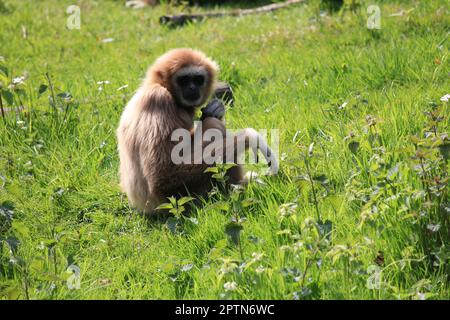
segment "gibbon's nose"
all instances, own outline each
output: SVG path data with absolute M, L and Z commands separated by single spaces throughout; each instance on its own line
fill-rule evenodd
M 189 101 L 195 101 L 199 99 L 200 97 L 200 93 L 198 89 L 196 88 L 192 88 L 192 87 L 188 89 L 184 95 L 184 98 Z

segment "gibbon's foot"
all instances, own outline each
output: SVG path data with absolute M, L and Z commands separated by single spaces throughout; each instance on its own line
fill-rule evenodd
M 202 110 L 201 120 L 203 120 L 208 117 L 213 117 L 222 120 L 225 114 L 225 108 L 221 100 L 220 100 L 216 98 L 210 101 Z
M 220 82 L 216 84 L 214 93 L 214 97 L 221 100 L 226 104 L 227 104 L 232 107 L 234 104 L 234 97 L 233 92 L 231 87 L 228 83 L 224 82 Z

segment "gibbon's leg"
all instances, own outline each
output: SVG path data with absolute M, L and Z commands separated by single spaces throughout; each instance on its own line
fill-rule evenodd
M 256 159 L 258 159 L 257 155 L 259 149 L 269 165 L 269 169 L 267 174 L 271 175 L 276 173 L 279 169 L 279 165 L 275 155 L 269 147 L 265 138 L 258 133 L 255 129 L 250 128 L 246 128 L 231 136 L 232 137 L 228 136 L 224 147 L 225 149 L 225 154 L 229 156 L 229 158 L 225 158 L 227 162 L 233 161 L 232 162 L 239 164 L 239 160 L 244 153 L 249 149 L 251 149 Z
M 202 121 L 202 133 L 204 134 L 208 129 L 218 129 L 224 138 L 224 141 L 217 141 L 207 142 L 203 144 L 203 148 L 208 147 L 213 147 L 215 151 L 215 155 L 221 157 L 224 162 L 238 164 L 237 166 L 229 170 L 231 183 L 241 183 L 243 179 L 243 171 L 238 161 L 245 152 L 250 148 L 251 148 L 256 158 L 259 149 L 264 156 L 270 168 L 269 169 L 268 174 L 273 174 L 277 172 L 279 167 L 278 161 L 266 141 L 256 130 L 249 128 L 243 130 L 234 135 L 228 134 L 222 121 L 212 117 L 208 117 Z
M 161 198 L 166 198 L 167 196 L 174 195 L 182 196 L 187 195 L 204 195 L 211 189 L 213 181 L 211 177 L 211 173 L 204 173 L 207 168 L 215 165 L 220 157 L 220 162 L 238 164 L 227 171 L 228 184 L 246 184 L 243 169 L 239 161 L 247 149 L 252 149 L 255 155 L 260 149 L 270 166 L 270 172 L 275 173 L 278 169 L 278 164 L 277 160 L 268 146 L 266 141 L 256 130 L 249 128 L 234 134 L 227 132 L 225 125 L 221 120 L 213 117 L 206 117 L 196 129 L 191 133 L 192 141 L 194 145 L 191 151 L 191 162 L 174 166 L 166 178 L 172 183 L 170 184 L 162 184 L 158 186 Z M 196 136 L 200 136 L 202 139 L 198 149 L 195 144 Z

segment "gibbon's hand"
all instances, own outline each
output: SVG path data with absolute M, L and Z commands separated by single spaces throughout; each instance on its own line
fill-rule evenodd
M 201 111 L 202 111 L 201 120 L 203 120 L 208 117 L 213 117 L 222 120 L 225 114 L 225 108 L 221 100 L 215 98 L 210 101 Z
M 232 107 L 234 104 L 234 98 L 233 91 L 231 87 L 228 83 L 224 82 L 220 82 L 216 85 L 214 93 L 214 98 L 217 98 L 221 100 L 225 103 Z

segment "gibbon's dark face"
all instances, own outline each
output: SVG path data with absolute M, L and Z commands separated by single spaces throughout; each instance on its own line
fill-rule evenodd
M 178 104 L 184 107 L 197 107 L 204 103 L 208 91 L 209 79 L 208 73 L 204 68 L 197 66 L 188 66 L 181 69 L 174 74 L 172 78 L 172 84 L 175 89 L 175 98 Z

